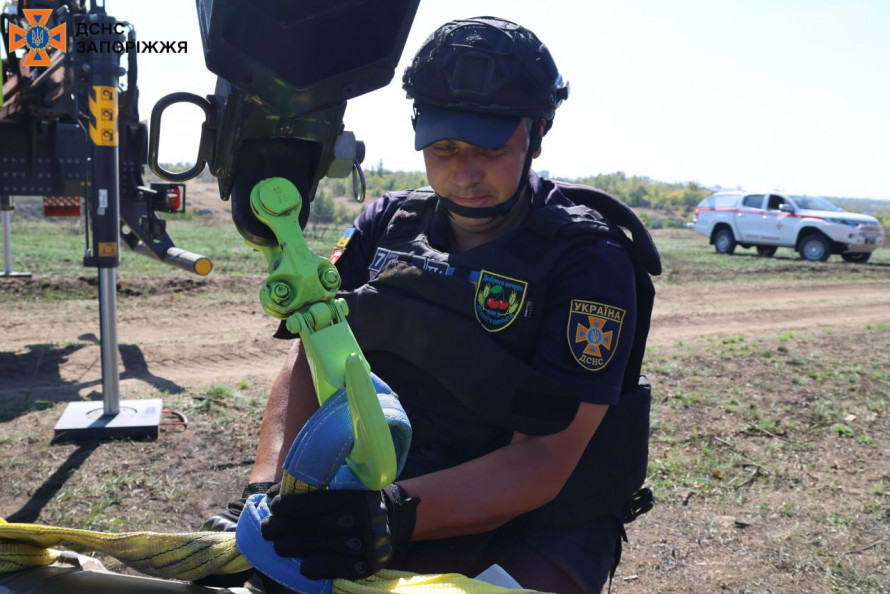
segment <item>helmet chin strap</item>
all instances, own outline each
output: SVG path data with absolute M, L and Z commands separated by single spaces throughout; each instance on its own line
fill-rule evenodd
M 528 151 L 524 163 L 522 172 L 518 186 L 513 195 L 505 203 L 487 207 L 470 207 L 461 205 L 443 196 L 437 195 L 439 203 L 449 212 L 463 217 L 477 219 L 495 218 L 501 216 L 506 216 L 517 203 L 528 185 L 528 177 L 534 155 L 540 145 L 541 139 L 539 128 L 539 120 L 533 120 Z

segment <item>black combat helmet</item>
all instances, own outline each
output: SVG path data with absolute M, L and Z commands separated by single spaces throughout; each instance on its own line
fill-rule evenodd
M 403 87 L 415 104 L 416 150 L 442 138 L 440 131 L 427 129 L 423 122 L 425 110 L 436 121 L 444 110 L 468 112 L 464 128 L 475 138 L 455 137 L 485 146 L 499 146 L 509 138 L 522 116 L 545 120 L 545 131 L 550 127 L 556 109 L 568 95 L 568 86 L 560 75 L 548 49 L 531 31 L 510 21 L 493 17 L 477 17 L 469 19 L 452 21 L 437 29 L 424 43 L 403 75 Z M 492 128 L 487 136 L 485 123 Z M 482 122 L 483 130 L 477 129 Z M 477 114 L 475 120 L 470 114 Z

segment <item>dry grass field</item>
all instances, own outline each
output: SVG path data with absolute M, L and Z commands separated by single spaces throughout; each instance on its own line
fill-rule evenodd
M 611 590 L 616 594 L 663 592 L 890 592 L 890 258 L 880 252 L 866 265 L 845 264 L 836 256 L 824 264 L 806 263 L 789 251 L 768 260 L 745 253 L 719 258 L 705 240 L 686 230 L 664 230 L 654 234 L 665 261 L 665 274 L 656 280 L 658 294 L 645 370 L 654 387 L 649 482 L 659 500 L 654 510 L 628 527 L 629 542 Z M 0 516 L 12 521 L 33 522 L 116 532 L 143 529 L 174 531 L 195 528 L 239 493 L 248 475 L 267 391 L 289 343 L 270 338 L 277 324 L 263 313 L 256 296 L 263 274 L 259 259 L 254 274 L 218 270 L 203 280 L 174 269 L 146 273 L 120 268 L 118 315 L 121 391 L 123 399 L 162 398 L 167 412 L 158 439 L 53 443 L 53 427 L 68 402 L 101 399 L 102 389 L 96 287 L 92 271 L 78 266 L 75 256 L 69 272 L 0 281 Z M 228 226 L 221 204 L 197 204 L 203 211 L 192 224 Z M 186 417 L 189 425 L 169 424 Z

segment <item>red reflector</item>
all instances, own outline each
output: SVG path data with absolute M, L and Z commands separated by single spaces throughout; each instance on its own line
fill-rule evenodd
M 45 217 L 77 217 L 81 216 L 81 196 L 43 196 L 43 208 Z
M 179 187 L 173 187 L 168 190 L 167 195 L 167 202 L 168 206 L 171 210 L 176 211 L 180 210 L 182 202 L 181 191 Z

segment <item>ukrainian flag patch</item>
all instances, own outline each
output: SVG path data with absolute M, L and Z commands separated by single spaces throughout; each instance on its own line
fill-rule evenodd
M 345 251 L 348 244 L 354 235 L 355 229 L 354 227 L 347 227 L 343 232 L 336 245 L 333 249 L 329 259 L 332 264 L 336 264 Z

